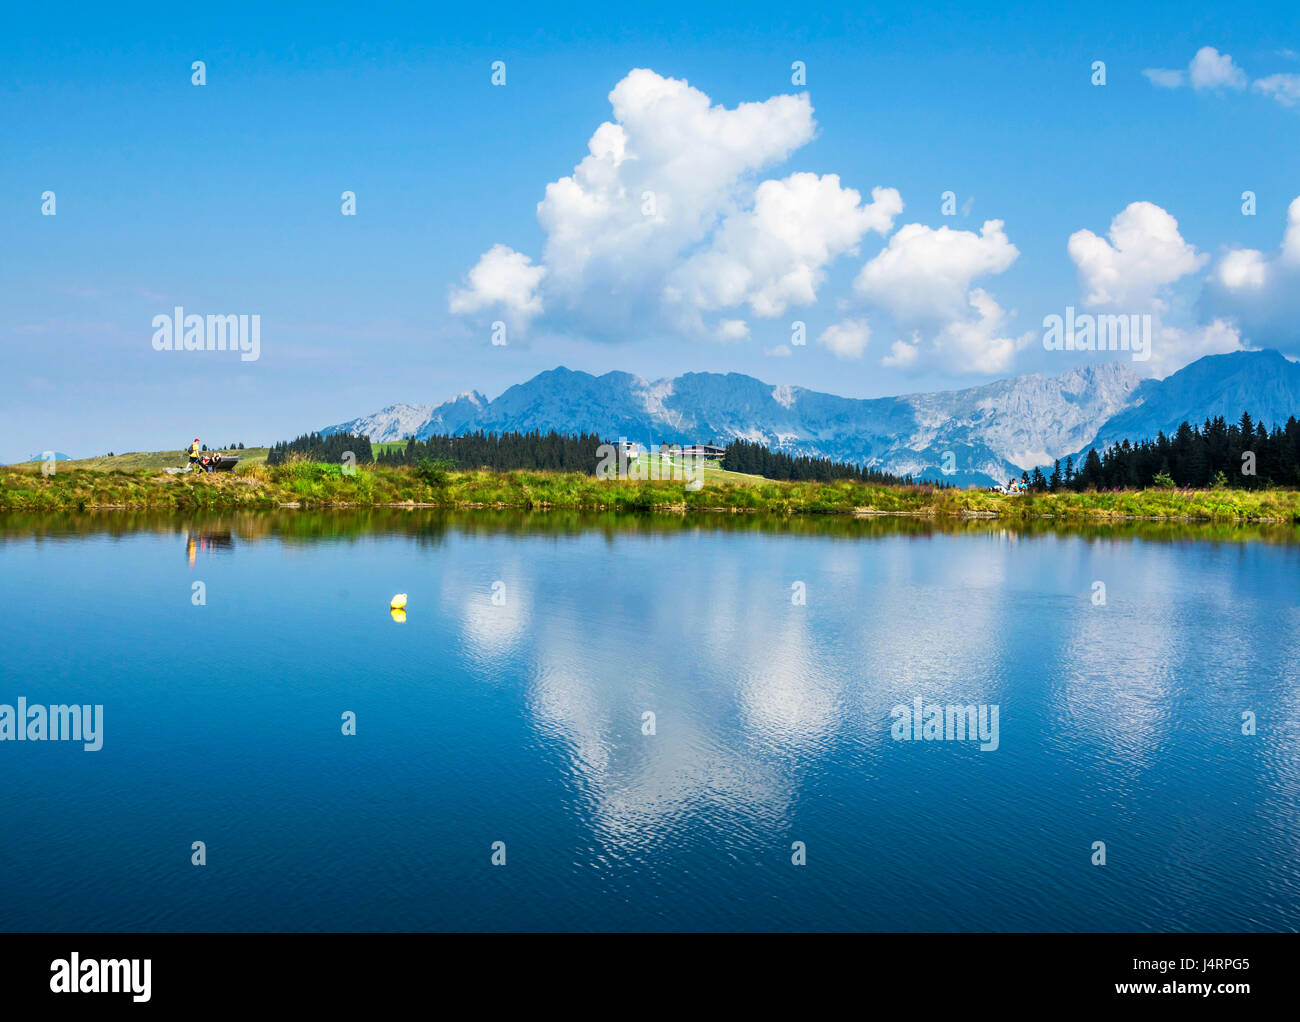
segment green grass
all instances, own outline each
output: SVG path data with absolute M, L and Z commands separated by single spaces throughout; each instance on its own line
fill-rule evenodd
M 683 457 L 675 458 L 654 452 L 640 454 L 637 463 L 644 460 L 646 473 L 662 479 L 669 478 L 680 480 L 684 477 Z M 744 483 L 759 483 L 767 481 L 764 477 L 728 471 L 722 468 L 717 461 L 708 460 L 703 462 L 704 472 L 704 482 L 706 486 L 721 482 Z
M 104 508 L 159 509 L 237 509 L 411 506 L 580 511 L 708 511 L 778 515 L 825 514 L 863 517 L 889 514 L 948 518 L 995 517 L 1016 522 L 1043 519 L 1077 522 L 1137 519 L 1300 523 L 1300 492 L 1284 490 L 1156 490 L 1023 496 L 1007 496 L 980 490 L 938 490 L 925 486 L 886 486 L 853 482 L 781 482 L 717 471 L 707 472 L 703 488 L 689 492 L 680 480 L 601 480 L 579 473 L 452 471 L 441 484 L 422 480 L 413 467 L 364 466 L 349 475 L 337 464 L 294 462 L 279 466 L 243 462 L 234 474 L 168 474 L 156 468 L 95 468 L 62 461 L 48 478 L 31 466 L 0 468 L 0 509 L 45 511 Z

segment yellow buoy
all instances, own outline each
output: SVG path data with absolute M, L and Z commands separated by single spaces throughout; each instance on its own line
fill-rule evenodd
M 403 593 L 394 595 L 390 603 L 390 609 L 397 610 L 401 610 L 405 608 L 407 603 L 407 594 Z

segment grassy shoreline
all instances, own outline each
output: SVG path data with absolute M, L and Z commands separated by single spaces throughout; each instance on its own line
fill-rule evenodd
M 45 511 L 112 509 L 141 510 L 300 509 L 408 507 L 597 511 L 756 513 L 782 515 L 819 514 L 864 516 L 985 517 L 1013 520 L 1054 519 L 1065 521 L 1133 520 L 1281 522 L 1300 525 L 1300 490 L 1153 490 L 1008 496 L 976 490 L 937 490 L 926 486 L 892 487 L 851 482 L 802 482 L 709 480 L 702 489 L 688 492 L 680 481 L 601 480 L 577 473 L 464 471 L 448 473 L 442 483 L 427 482 L 409 467 L 365 466 L 348 476 L 336 465 L 302 462 L 272 467 L 261 464 L 243 466 L 236 475 L 169 474 L 153 469 L 59 468 L 47 478 L 34 466 L 0 468 L 0 510 Z

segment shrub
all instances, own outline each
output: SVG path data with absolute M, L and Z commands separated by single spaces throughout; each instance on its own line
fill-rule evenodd
M 416 467 L 416 476 L 427 485 L 433 487 L 441 487 L 446 484 L 449 470 L 453 467 L 453 463 L 441 459 L 423 458 L 418 463 Z

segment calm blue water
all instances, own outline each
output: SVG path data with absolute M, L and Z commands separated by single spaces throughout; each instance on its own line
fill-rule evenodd
M 104 749 L 90 754 L 73 743 L 0 742 L 0 930 L 864 929 L 869 930 L 1295 930 L 1300 923 L 1300 547 L 1285 539 L 1214 542 L 1153 533 L 1019 535 L 980 525 L 951 535 L 909 522 L 840 523 L 788 533 L 656 526 L 647 520 L 343 515 L 209 520 L 69 519 L 51 529 L 0 517 L 0 703 L 103 703 Z M 915 699 L 999 707 L 999 748 L 985 752 L 969 741 L 893 741 L 890 709 Z M 409 593 L 408 620 L 395 623 L 387 607 L 392 593 Z M 193 841 L 206 841 L 207 866 L 190 865 Z M 791 865 L 793 841 L 806 843 L 807 866 Z M 1107 865 L 1091 865 L 1092 842 L 1105 841 Z M 506 867 L 490 864 L 494 841 L 506 842 Z M 343 712 L 356 713 L 357 735 L 341 735 Z M 1258 734 L 1241 734 L 1242 712 L 1256 714 Z M 192 582 L 206 584 L 206 606 L 191 604 Z M 807 605 L 792 604 L 792 583 L 806 584 Z M 1106 605 L 1092 604 L 1094 581 L 1106 583 Z M 655 713 L 656 734 L 642 734 L 643 712 Z

